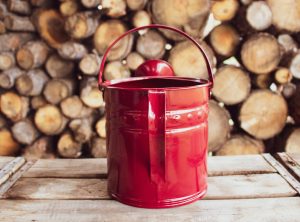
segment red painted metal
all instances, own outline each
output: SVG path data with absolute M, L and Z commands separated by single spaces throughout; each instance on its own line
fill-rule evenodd
M 208 132 L 207 128 L 208 110 L 208 102 L 213 81 L 212 75 L 207 57 L 199 44 L 184 32 L 174 28 L 162 25 L 151 25 L 130 30 L 120 37 L 109 47 L 103 57 L 99 75 L 99 88 L 104 91 L 104 98 L 106 103 L 108 168 L 108 191 L 111 196 L 123 203 L 138 207 L 151 208 L 161 208 L 178 206 L 190 203 L 204 196 L 207 188 L 207 148 Z M 150 76 L 145 67 L 155 67 L 163 62 L 159 61 L 146 62 L 140 74 L 147 76 L 102 82 L 102 75 L 107 55 L 110 49 L 121 39 L 126 35 L 145 28 L 161 28 L 175 31 L 185 36 L 193 42 L 204 55 L 209 75 L 209 80 L 189 78 L 182 78 L 171 76 L 157 76 L 160 72 L 156 70 L 151 71 Z M 167 74 L 173 69 L 167 63 L 163 63 Z
M 138 67 L 135 72 L 135 76 L 174 76 L 174 72 L 171 66 L 168 62 L 161 60 L 149 60 L 145 62 Z

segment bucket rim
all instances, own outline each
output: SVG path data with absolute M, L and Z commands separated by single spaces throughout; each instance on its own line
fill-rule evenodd
M 140 90 L 144 91 L 155 90 L 161 91 L 174 90 L 184 90 L 197 88 L 202 87 L 207 87 L 210 89 L 212 88 L 212 84 L 209 80 L 205 79 L 194 78 L 188 77 L 165 76 L 164 77 L 160 76 L 146 76 L 144 77 L 133 77 L 120 79 L 112 80 L 107 81 L 100 86 L 99 87 L 100 90 L 103 91 L 106 89 L 113 89 L 135 91 Z M 120 83 L 127 82 L 131 82 L 143 80 L 148 80 L 151 79 L 167 79 L 187 81 L 199 83 L 191 86 L 183 86 L 163 87 L 129 87 L 117 86 L 115 85 Z

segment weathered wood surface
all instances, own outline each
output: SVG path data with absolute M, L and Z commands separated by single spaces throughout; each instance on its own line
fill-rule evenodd
M 300 180 L 300 154 L 294 154 L 282 153 L 278 153 L 277 156 L 279 160 L 289 171 L 299 182 Z
M 1 156 L 0 159 L 0 169 L 4 167 L 7 163 L 14 159 L 14 157 L 5 157 Z
M 4 184 L 9 178 L 10 177 L 25 163 L 25 159 L 22 157 L 18 157 L 8 162 L 5 166 L 0 169 L 0 185 Z
M 299 221 L 300 215 L 300 197 L 291 197 L 289 198 L 274 198 L 242 200 L 202 200 L 186 206 L 174 208 L 157 210 L 136 208 L 124 205 L 115 201 L 87 200 L 77 201 L 79 200 L 37 200 L 33 201 L 19 200 L 0 200 L 0 221 L 13 221 L 17 222 L 32 221 L 46 222 L 59 221 L 71 221 L 82 222 L 99 221 L 114 222 L 116 221 L 131 222 L 152 221 L 150 222 L 167 221 L 173 222 L 182 221 L 225 222 L 223 221 L 263 222 L 284 221 L 295 222 Z
M 51 177 L 78 178 L 99 177 L 104 178 L 107 171 L 105 158 L 100 158 L 96 159 L 63 159 L 47 160 L 41 159 L 36 162 L 29 171 L 24 174 L 24 177 Z M 246 174 L 271 173 L 277 172 L 267 163 L 262 156 L 258 155 L 252 155 L 250 156 L 216 156 L 208 158 L 208 170 L 209 176 L 235 175 Z

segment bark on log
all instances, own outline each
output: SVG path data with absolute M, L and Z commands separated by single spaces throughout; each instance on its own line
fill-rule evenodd
M 216 53 L 222 56 L 229 57 L 235 54 L 237 46 L 238 46 L 240 41 L 240 37 L 236 30 L 231 26 L 227 24 L 221 24 L 213 29 L 210 34 L 210 42 L 213 48 Z
M 126 1 L 124 0 L 102 0 L 101 3 L 102 8 L 105 10 L 105 14 L 109 16 L 110 17 L 114 18 L 118 18 L 122 16 L 126 15 Z
M 29 2 L 30 1 L 24 0 L 7 0 L 7 7 L 9 11 L 19 14 L 24 15 L 30 15 L 32 10 L 31 11 L 31 6 Z
M 296 90 L 295 90 L 293 95 L 288 102 L 289 106 L 289 113 L 294 120 L 296 124 L 300 124 L 300 87 L 299 83 L 296 87 Z
M 262 30 L 264 30 L 268 28 L 272 25 L 272 13 L 270 8 L 266 2 L 264 1 L 255 1 L 249 5 L 247 9 L 246 18 L 249 24 L 253 29 L 261 31 Z
M 44 64 L 47 58 L 49 53 L 49 49 L 47 45 L 44 42 L 40 41 L 31 41 L 27 43 L 26 43 L 22 48 L 17 51 L 16 57 L 18 64 L 20 67 L 27 70 L 40 67 Z
M 94 46 L 100 55 L 104 54 L 105 51 L 110 44 L 118 37 L 123 34 L 127 31 L 127 29 L 123 23 L 121 21 L 117 20 L 108 20 L 108 21 L 101 23 L 96 30 L 96 31 L 93 38 L 94 38 Z M 132 35 L 128 35 L 121 40 L 112 48 L 108 56 L 108 60 L 112 61 L 113 60 L 119 60 L 124 58 L 128 55 L 131 50 L 133 42 L 133 37 Z
M 147 14 L 149 13 L 143 10 L 139 10 L 141 11 L 137 11 L 134 15 L 132 19 L 132 23 L 134 27 L 138 27 L 150 25 L 151 23 L 151 18 L 149 14 Z
M 65 25 L 65 29 L 70 36 L 75 39 L 82 39 L 87 38 L 93 35 L 98 25 L 98 18 L 99 16 L 92 11 L 86 11 L 84 12 L 80 12 L 68 17 L 66 20 Z
M 126 0 L 126 1 L 128 8 L 134 11 L 137 10 L 142 10 L 146 5 L 148 1 L 149 0 Z
M 65 22 L 62 16 L 56 10 L 50 9 L 46 9 L 48 10 L 42 10 L 36 13 L 33 18 L 36 22 L 36 27 L 40 35 L 51 47 L 56 48 L 60 48 L 62 44 L 68 41 L 69 40 L 69 36 L 67 34 L 64 29 L 64 22 Z
M 170 57 L 167 59 L 172 66 L 176 76 L 186 77 L 201 78 L 207 78 L 207 68 L 203 57 L 198 48 L 197 48 L 190 42 L 185 41 L 176 44 L 170 51 Z M 204 42 L 200 42 L 208 56 L 212 68 L 213 70 L 216 64 L 216 59 L 213 52 L 208 45 Z
M 1 129 L 7 126 L 7 121 L 3 115 L 1 113 L 0 116 L 0 129 Z
M 9 52 L 4 52 L 0 53 L 0 70 L 7 70 L 14 67 L 16 62 L 15 59 L 15 57 L 13 53 Z
M 244 135 L 234 135 L 223 144 L 222 146 L 216 153 L 217 156 L 236 155 L 250 155 L 263 153 L 265 148 L 263 142 L 260 140 L 254 139 L 248 136 Z
M 5 15 L 7 15 L 8 11 L 7 6 L 4 1 L 1 1 L 0 4 L 0 18 L 1 20 L 4 19 Z
M 163 24 L 171 26 L 176 27 L 183 30 L 194 37 L 198 37 L 202 36 L 203 29 L 206 23 L 209 14 L 210 6 L 210 1 L 206 0 L 188 0 L 184 1 L 164 0 L 152 0 L 151 10 L 152 14 L 154 23 Z M 181 40 L 184 38 L 177 33 L 170 31 L 163 31 L 164 34 L 169 38 L 173 40 Z
M 54 2 L 55 3 L 54 1 L 44 0 L 30 0 L 31 4 L 32 5 L 36 7 L 44 8 L 48 8 L 53 7 Z
M 24 119 L 24 120 L 19 121 L 13 125 L 11 129 L 12 131 L 13 136 L 15 139 L 17 141 L 22 144 L 30 145 L 31 144 L 36 140 L 38 136 L 38 132 L 34 125 L 33 125 L 32 121 L 28 119 Z
M 277 38 L 278 42 L 282 47 L 283 51 L 285 54 L 292 53 L 296 53 L 298 49 L 298 46 L 294 39 L 288 34 L 280 34 Z
M 290 134 L 286 141 L 285 148 L 285 152 L 290 153 L 300 153 L 300 146 L 299 148 L 300 140 L 300 128 L 295 128 Z
M 43 70 L 39 69 L 32 69 L 26 74 L 21 75 L 16 81 L 16 88 L 19 93 L 20 94 L 26 96 L 35 96 L 40 95 L 46 83 L 49 79 L 49 78 Z
M 252 81 L 253 85 L 260 89 L 269 89 L 269 88 L 273 81 L 272 75 L 266 74 L 259 74 L 261 75 L 257 75 L 253 76 Z
M 93 111 L 94 110 L 90 108 L 85 106 L 81 100 L 77 95 L 75 95 L 62 100 L 62 101 L 60 105 L 62 112 L 65 116 L 72 119 L 79 118 L 86 118 L 92 115 Z
M 47 105 L 47 101 L 45 99 L 42 95 L 38 95 L 40 96 L 36 96 L 32 97 L 31 101 L 30 102 L 31 108 L 35 110 L 40 108 L 46 105 Z
M 52 104 L 57 104 L 61 102 L 61 101 L 74 93 L 75 85 L 75 80 L 73 79 L 52 79 L 46 83 L 43 93 L 44 96 L 47 101 Z
M 79 60 L 83 58 L 87 53 L 87 49 L 83 44 L 76 42 L 70 41 L 61 45 L 61 46 L 58 50 L 58 54 L 63 58 L 69 60 Z
M 213 95 L 217 98 L 218 101 L 222 102 L 227 105 L 234 105 L 239 103 L 245 100 L 249 94 L 251 89 L 251 83 L 250 79 L 248 75 L 245 71 L 238 67 L 230 65 L 226 65 L 218 69 L 218 70 L 215 76 L 214 83 L 214 87 L 212 91 Z
M 81 0 L 81 3 L 84 7 L 89 8 L 95 8 L 100 5 L 101 1 L 102 0 Z
M 36 126 L 40 131 L 46 135 L 57 135 L 61 133 L 64 129 L 67 123 L 67 119 L 63 116 L 60 110 L 56 106 L 52 105 L 47 105 L 42 107 L 37 110 L 34 117 L 34 121 Z
M 209 110 L 208 122 L 209 126 L 208 131 L 208 146 L 209 152 L 215 151 L 219 149 L 224 143 L 228 138 L 230 135 L 231 127 L 229 123 L 230 118 L 230 114 L 229 113 L 225 108 L 218 105 L 216 101 L 211 100 L 209 103 Z
M 32 33 L 19 32 L 17 33 L 8 33 L 1 35 L 0 36 L 0 52 L 9 51 L 15 51 L 18 49 L 27 42 L 31 40 L 35 37 Z
M 16 122 L 26 117 L 29 110 L 29 99 L 26 97 L 19 96 L 19 95 L 13 92 L 7 92 L 3 94 L 2 94 L 0 98 L 0 105 L 1 111 L 5 116 L 11 120 L 11 121 Z
M 241 128 L 253 136 L 259 139 L 268 139 L 281 132 L 286 122 L 288 112 L 286 103 L 283 97 L 272 92 L 268 90 L 258 90 L 253 92 L 243 104 L 240 111 L 239 119 L 241 123 Z
M 73 134 L 74 140 L 78 142 L 79 143 L 84 143 L 88 142 L 91 138 L 93 133 L 91 120 L 87 118 L 83 118 L 81 119 L 76 119 L 72 120 L 69 124 L 69 127 Z
M 129 69 L 134 70 L 136 70 L 143 62 L 144 64 L 145 59 L 138 53 L 136 52 L 132 52 L 127 56 L 126 61 L 126 63 Z
M 0 130 L 0 156 L 11 156 L 16 155 L 20 148 L 20 146 L 13 138 L 11 133 L 8 129 L 4 128 L 3 128 L 1 129 Z
M 72 61 L 63 59 L 59 55 L 55 54 L 52 54 L 48 59 L 45 66 L 46 69 L 48 74 L 53 78 L 61 78 L 70 77 L 70 76 L 73 72 L 74 68 L 74 64 Z
M 295 94 L 296 90 L 296 88 L 297 88 L 295 84 L 291 83 L 286 83 L 288 84 L 285 84 L 280 87 L 280 91 L 285 99 L 289 99 Z
M 11 14 L 7 15 L 6 15 L 4 19 L 5 28 L 8 30 L 13 31 L 21 31 L 30 32 L 34 32 L 36 31 L 35 27 L 31 21 L 29 17 L 19 16 Z
M 90 149 L 91 155 L 95 158 L 105 158 L 107 157 L 106 144 L 106 140 L 102 138 L 97 137 L 93 137 L 90 143 Z
M 98 134 L 98 136 L 102 138 L 106 138 L 106 118 L 104 117 L 100 119 L 99 119 L 96 124 L 95 126 L 97 134 Z
M 137 41 L 136 48 L 137 52 L 139 52 L 144 58 L 151 59 L 158 59 L 162 58 L 165 53 L 165 48 L 166 40 L 157 32 L 153 30 L 148 30 L 147 32 L 139 37 Z
M 16 67 L 3 71 L 0 75 L 0 87 L 5 88 L 3 89 L 8 89 L 12 88 L 15 84 L 15 82 L 17 78 L 25 73 L 26 72 Z
M 54 142 L 53 138 L 44 136 L 35 141 L 32 145 L 25 147 L 25 149 L 23 149 L 23 154 L 22 154 L 25 158 L 29 160 L 46 159 L 52 159 L 56 158 Z
M 278 29 L 285 30 L 291 32 L 299 32 L 300 30 L 300 22 L 299 24 L 300 16 L 300 3 L 299 1 L 291 0 L 284 0 L 286 1 L 278 0 L 267 0 L 267 2 L 272 12 L 272 18 L 274 27 L 275 25 Z
M 101 58 L 95 53 L 89 53 L 91 54 L 86 54 L 81 60 L 79 64 L 79 67 L 81 71 L 83 74 L 93 76 L 98 75 L 101 61 Z
M 112 80 L 116 79 L 129 78 L 131 73 L 130 72 L 129 68 L 125 65 L 123 64 L 119 61 L 112 61 L 114 62 L 109 62 L 106 66 L 104 72 L 104 79 L 107 80 Z
M 77 11 L 78 12 L 80 6 L 79 5 L 77 1 L 75 0 L 68 0 L 70 1 L 65 1 L 60 3 L 60 5 L 59 9 L 61 14 L 66 17 L 74 15 Z
M 2 34 L 6 33 L 7 30 L 6 30 L 5 26 L 4 21 L 0 21 L 0 34 Z
M 234 18 L 235 15 L 239 8 L 239 4 L 237 0 L 224 0 L 220 1 L 214 1 L 212 5 L 211 11 L 215 19 L 222 21 L 228 21 Z
M 99 108 L 102 106 L 104 106 L 103 95 L 102 97 L 102 92 L 99 91 L 98 87 L 98 83 L 96 79 L 94 78 L 88 78 L 81 81 L 80 92 L 80 97 L 83 103 L 87 106 L 93 108 Z
M 247 69 L 256 74 L 266 74 L 272 71 L 276 68 L 279 63 L 281 58 L 281 54 L 280 47 L 275 37 L 269 34 L 265 33 L 261 33 L 255 35 L 250 38 L 243 44 L 241 52 L 241 58 L 243 63 Z
M 81 157 L 82 149 L 82 144 L 81 144 L 76 141 L 75 140 L 70 132 L 65 132 L 67 133 L 62 134 L 59 139 L 58 141 L 57 148 L 58 152 L 61 157 L 70 158 L 78 158 L 80 155 Z

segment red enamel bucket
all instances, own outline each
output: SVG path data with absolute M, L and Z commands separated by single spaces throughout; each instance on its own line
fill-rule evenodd
M 164 25 L 150 25 L 133 29 L 124 34 L 112 43 L 104 54 L 99 74 L 99 87 L 103 91 L 106 104 L 106 117 L 108 168 L 108 191 L 111 196 L 121 202 L 133 206 L 147 208 L 162 208 L 178 206 L 190 203 L 203 197 L 207 189 L 207 154 L 208 132 L 208 103 L 211 88 L 213 84 L 213 78 L 208 59 L 203 49 L 195 40 L 180 30 Z M 111 48 L 125 36 L 140 29 L 157 28 L 170 30 L 181 34 L 194 43 L 204 57 L 208 71 L 209 79 L 180 78 L 173 76 L 171 65 L 160 60 L 147 61 L 137 69 L 144 72 L 145 77 L 135 77 L 126 79 L 107 81 L 103 82 L 102 79 L 106 58 Z M 161 72 L 165 73 L 160 76 Z

